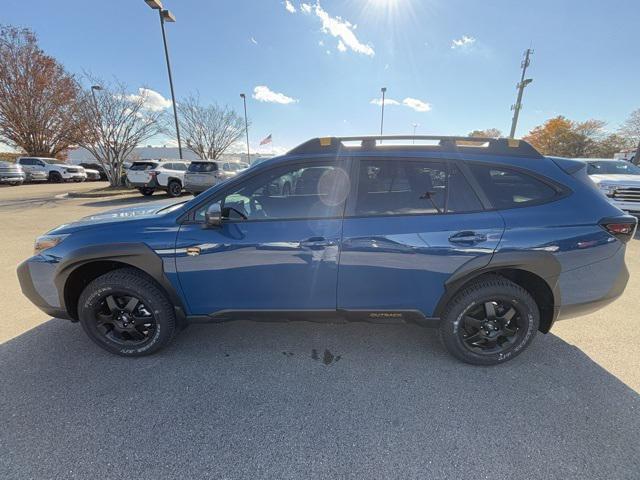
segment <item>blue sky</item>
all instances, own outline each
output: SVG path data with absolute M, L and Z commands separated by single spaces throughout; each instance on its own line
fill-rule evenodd
M 640 105 L 637 25 L 640 21 L 639 0 L 545 0 L 527 1 L 501 0 L 320 0 L 228 0 L 164 0 L 178 21 L 167 26 L 177 98 L 197 91 L 203 100 L 229 105 L 241 112 L 240 92 L 247 92 L 252 145 L 272 132 L 275 150 L 285 149 L 314 136 L 378 133 L 381 108 L 372 103 L 385 85 L 390 102 L 385 110 L 385 133 L 410 133 L 416 123 L 418 134 L 465 134 L 474 129 L 496 127 L 508 134 L 522 54 L 531 44 L 535 50 L 529 72 L 534 81 L 526 91 L 518 136 L 559 113 L 575 120 L 595 118 L 607 121 L 612 130 Z M 31 27 L 38 35 L 42 48 L 63 63 L 72 73 L 90 72 L 105 79 L 116 77 L 131 86 L 132 92 L 144 85 L 169 99 L 169 91 L 157 14 L 141 0 L 111 0 L 105 3 L 82 0 L 3 0 L 2 23 Z

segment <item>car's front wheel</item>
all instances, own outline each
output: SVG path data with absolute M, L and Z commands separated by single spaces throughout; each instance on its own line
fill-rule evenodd
M 133 357 L 146 355 L 156 352 L 170 342 L 176 330 L 176 320 L 174 310 L 166 295 L 154 281 L 141 272 L 128 268 L 111 271 L 92 281 L 81 294 L 78 305 L 78 311 L 80 322 L 87 335 L 97 344 L 109 352 L 124 356 Z
M 466 286 L 450 301 L 443 314 L 440 329 L 441 338 L 448 351 L 457 358 L 465 362 L 478 365 L 494 365 L 510 360 L 519 354 L 531 343 L 538 329 L 540 314 L 536 302 L 525 289 L 505 278 L 497 275 L 486 275 Z

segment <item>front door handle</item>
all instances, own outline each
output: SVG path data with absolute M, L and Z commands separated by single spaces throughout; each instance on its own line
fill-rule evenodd
M 487 239 L 486 235 L 477 233 L 472 231 L 462 231 L 457 233 L 456 233 L 449 237 L 449 242 L 456 244 L 460 244 L 471 245 L 483 242 L 485 242 Z
M 329 240 L 324 237 L 311 237 L 307 239 L 300 242 L 300 247 L 312 249 L 320 249 L 331 246 L 332 246 L 336 243 Z

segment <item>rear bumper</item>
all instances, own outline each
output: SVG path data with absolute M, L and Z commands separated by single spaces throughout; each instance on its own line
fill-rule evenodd
M 55 264 L 47 261 L 42 257 L 36 256 L 28 259 L 20 264 L 17 269 L 17 275 L 23 294 L 37 307 L 46 314 L 56 318 L 71 319 L 61 301 L 56 287 L 54 283 Z
M 25 181 L 25 175 L 2 175 L 4 176 L 0 176 L 0 183 L 21 183 Z
M 157 181 L 158 180 L 154 178 L 147 182 L 134 182 L 130 180 L 129 181 L 129 185 L 133 187 L 134 188 L 151 188 L 155 189 L 162 188 Z

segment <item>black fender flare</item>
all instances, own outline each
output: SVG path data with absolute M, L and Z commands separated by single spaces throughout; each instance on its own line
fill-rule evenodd
M 63 308 L 72 316 L 65 299 L 65 291 L 69 277 L 80 267 L 95 262 L 115 262 L 137 268 L 153 278 L 165 291 L 174 307 L 177 317 L 181 322 L 186 317 L 183 302 L 174 287 L 165 275 L 162 258 L 144 243 L 118 243 L 106 245 L 94 245 L 80 248 L 66 255 L 57 267 L 54 282 Z
M 551 290 L 554 300 L 554 306 L 558 307 L 560 300 L 560 294 L 558 282 L 562 266 L 552 252 L 541 250 L 532 250 L 522 251 L 514 250 L 494 253 L 488 264 L 483 257 L 475 257 L 458 268 L 445 283 L 445 291 L 438 303 L 433 316 L 440 317 L 448 303 L 461 288 L 470 281 L 484 274 L 505 269 L 511 269 L 522 270 L 536 275 L 544 280 Z

